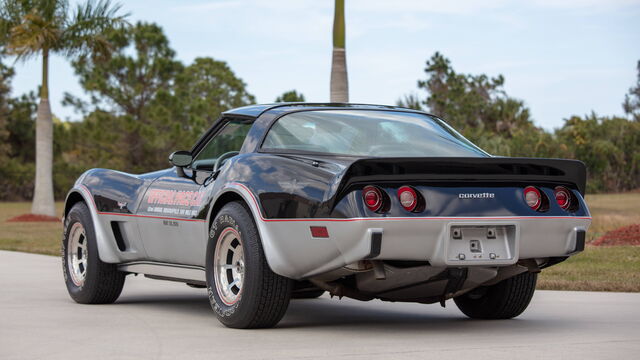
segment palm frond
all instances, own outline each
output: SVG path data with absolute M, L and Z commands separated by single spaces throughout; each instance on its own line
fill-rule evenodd
M 78 5 L 75 11 L 68 20 L 63 37 L 64 40 L 56 50 L 61 52 L 65 55 L 71 57 L 76 55 L 89 53 L 96 54 L 108 54 L 110 51 L 110 45 L 106 38 L 105 33 L 110 30 L 124 27 L 129 25 L 125 19 L 129 14 L 118 15 L 121 8 L 120 4 L 112 5 L 111 0 L 101 0 L 97 1 L 89 0 L 84 4 Z
M 104 33 L 111 29 L 129 26 L 125 19 L 128 14 L 120 15 L 121 6 L 108 0 L 87 0 L 82 4 L 78 4 L 73 14 L 69 10 L 69 0 L 0 0 L 0 50 L 6 51 L 10 55 L 15 55 L 18 60 L 25 60 L 37 55 L 44 50 L 59 53 L 65 56 L 70 57 L 81 54 L 108 54 L 111 47 Z
M 8 54 L 16 55 L 18 60 L 26 60 L 38 54 L 41 50 L 53 47 L 60 40 L 61 31 L 58 27 L 42 18 L 39 14 L 32 12 L 23 17 L 23 22 L 18 25 L 13 27 L 10 31 L 11 41 L 7 47 Z
M 10 32 L 13 27 L 21 23 L 25 13 L 23 5 L 24 1 L 16 0 L 3 0 L 0 4 L 0 42 L 3 46 L 7 46 L 10 41 Z
M 68 0 L 5 0 L 0 3 L 0 41 L 8 54 L 17 56 L 17 60 L 25 60 L 37 55 L 40 51 L 54 47 L 60 40 L 68 6 Z

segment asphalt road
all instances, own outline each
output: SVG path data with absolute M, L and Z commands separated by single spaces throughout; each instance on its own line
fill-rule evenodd
M 640 352 L 640 294 L 538 291 L 527 311 L 518 319 L 503 321 L 475 321 L 466 319 L 449 300 L 445 310 L 438 305 L 406 304 L 333 299 L 293 300 L 282 322 L 273 330 L 232 330 L 219 324 L 211 311 L 205 291 L 180 284 L 129 276 L 120 300 L 114 305 L 78 305 L 68 297 L 62 278 L 59 259 L 55 257 L 0 251 L 0 359 L 200 359 L 300 359 L 329 358 L 354 359 L 528 359 L 635 359 Z

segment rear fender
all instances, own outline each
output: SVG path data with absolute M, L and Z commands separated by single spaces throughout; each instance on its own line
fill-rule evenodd
M 224 194 L 231 191 L 241 196 L 244 201 L 248 206 L 258 230 L 267 262 L 272 271 L 280 275 L 288 277 L 294 277 L 294 274 L 290 272 L 289 262 L 279 248 L 277 242 L 269 228 L 266 225 L 265 219 L 258 204 L 257 198 L 247 186 L 243 184 L 235 182 L 231 182 L 226 184 L 223 189 L 212 203 L 215 205 L 210 208 L 216 208 L 215 204 Z M 211 222 L 216 214 L 212 213 L 209 215 Z

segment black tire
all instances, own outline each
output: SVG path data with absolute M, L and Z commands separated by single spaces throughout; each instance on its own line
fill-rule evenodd
M 289 279 L 276 274 L 271 270 L 266 260 L 256 226 L 248 210 L 240 202 L 231 202 L 223 207 L 217 215 L 211 226 L 206 254 L 206 279 L 210 303 L 220 322 L 230 328 L 267 328 L 275 326 L 285 314 L 291 297 L 293 281 Z M 222 235 L 232 232 L 242 247 L 243 260 L 242 273 L 242 286 L 235 295 L 235 300 L 228 303 L 222 300 L 223 287 L 231 284 L 219 284 L 219 273 L 215 272 L 216 245 L 225 238 Z M 223 252 L 221 258 L 229 258 L 229 254 Z
M 306 290 L 302 291 L 297 291 L 292 294 L 292 298 L 295 299 L 312 299 L 317 298 L 321 296 L 325 293 L 325 290 Z
M 70 297 L 78 303 L 87 304 L 106 304 L 115 302 L 120 295 L 124 284 L 126 274 L 117 270 L 117 265 L 102 262 L 99 257 L 94 226 L 90 212 L 85 203 L 79 202 L 72 207 L 65 219 L 61 251 L 62 263 L 64 278 Z M 84 230 L 81 242 L 86 245 L 86 267 L 82 267 L 85 273 L 83 280 L 76 280 L 71 273 L 72 261 L 68 253 L 71 231 L 75 226 Z
M 535 290 L 537 278 L 537 273 L 526 272 L 502 281 L 491 286 L 479 288 L 453 299 L 459 309 L 466 315 L 471 318 L 478 319 L 508 319 L 516 317 L 522 313 L 527 307 L 531 300 Z

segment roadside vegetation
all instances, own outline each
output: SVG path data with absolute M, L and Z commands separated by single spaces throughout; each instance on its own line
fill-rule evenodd
M 640 246 L 594 246 L 590 244 L 607 232 L 623 226 L 640 223 L 640 192 L 635 193 L 587 195 L 587 199 L 593 215 L 593 222 L 588 234 L 588 245 L 583 253 L 568 260 L 543 271 L 538 280 L 538 288 L 551 290 L 606 291 L 640 292 Z M 0 202 L 0 250 L 18 251 L 59 256 L 62 225 L 58 222 L 6 222 L 11 218 L 29 211 L 30 204 L 26 202 Z M 59 201 L 56 205 L 57 215 L 61 217 L 63 206 Z
M 188 148 L 225 110 L 258 102 L 241 76 L 234 72 L 231 65 L 216 57 L 197 57 L 190 63 L 181 62 L 160 24 L 141 22 L 106 31 L 103 38 L 110 44 L 110 57 L 78 56 L 71 58 L 71 63 L 82 89 L 81 93 L 66 93 L 62 104 L 51 105 L 69 107 L 75 110 L 73 121 L 62 121 L 53 116 L 53 181 L 55 197 L 59 202 L 78 176 L 87 169 L 98 167 L 136 173 L 152 171 L 168 166 L 167 156 L 173 151 Z M 502 156 L 542 157 L 580 159 L 588 166 L 588 193 L 618 193 L 640 188 L 640 77 L 629 80 L 630 90 L 620 89 L 620 99 L 624 116 L 568 114 L 564 120 L 558 119 L 558 128 L 552 131 L 537 127 L 525 100 L 512 97 L 505 90 L 506 79 L 502 75 L 467 74 L 454 69 L 452 62 L 442 54 L 436 53 L 426 61 L 416 90 L 398 101 L 399 105 L 424 110 L 441 117 L 472 141 L 491 154 Z M 35 93 L 16 95 L 11 92 L 14 71 L 10 59 L 0 57 L 0 193 L 0 201 L 29 201 L 34 195 L 37 151 L 35 138 L 38 101 Z M 274 99 L 261 99 L 260 102 L 305 100 L 304 95 L 293 89 Z M 336 59 L 334 64 L 342 84 L 336 88 L 346 90 L 346 69 Z M 342 53 L 343 41 L 337 41 L 335 51 Z M 5 55 L 7 45 L 0 44 L 0 55 Z M 341 90 L 334 93 L 348 94 Z

